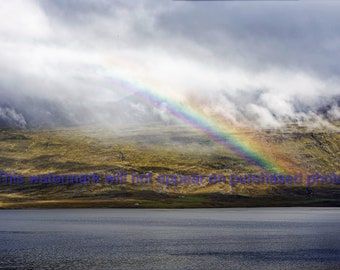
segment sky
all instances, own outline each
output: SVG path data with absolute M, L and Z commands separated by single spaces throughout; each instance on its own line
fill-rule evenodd
M 146 122 L 158 119 L 167 121 L 171 116 L 167 115 L 167 104 L 153 108 L 130 98 L 141 88 L 156 93 L 166 100 L 192 106 L 211 115 L 218 114 L 233 124 L 267 128 L 280 128 L 290 121 L 301 122 L 314 120 L 323 128 L 333 128 L 331 121 L 340 120 L 340 1 L 229 1 L 107 0 L 60 0 L 56 1 L 40 0 L 12 0 L 2 2 L 0 12 L 0 117 L 0 124 L 9 124 L 18 127 L 99 123 L 110 125 Z M 121 88 L 117 82 L 122 81 L 137 87 Z

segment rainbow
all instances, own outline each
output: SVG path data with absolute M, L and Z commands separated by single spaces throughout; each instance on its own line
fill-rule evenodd
M 188 124 L 201 132 L 216 143 L 225 147 L 250 164 L 265 170 L 275 173 L 281 172 L 281 169 L 272 162 L 261 155 L 256 150 L 252 149 L 231 133 L 222 128 L 220 124 L 199 111 L 189 107 L 186 107 L 179 103 L 173 101 L 169 98 L 164 98 L 150 89 L 143 86 L 135 82 L 133 83 L 113 75 L 113 74 L 101 69 L 96 69 L 95 72 L 101 76 L 103 76 L 116 86 L 115 91 L 127 92 L 134 95 L 138 100 L 147 105 L 160 108 L 166 105 L 169 113 L 177 119 Z

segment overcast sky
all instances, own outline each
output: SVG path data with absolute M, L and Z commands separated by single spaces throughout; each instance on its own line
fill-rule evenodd
M 185 104 L 194 98 L 203 109 L 221 114 L 234 123 L 251 123 L 267 127 L 280 127 L 285 120 L 319 118 L 319 113 L 331 120 L 340 120 L 340 1 L 222 1 L 180 1 L 158 0 L 149 1 L 133 0 L 86 0 L 82 1 L 68 0 L 48 1 L 13 0 L 0 2 L 0 118 L 25 125 L 30 122 L 82 122 L 83 118 L 109 123 L 117 118 L 117 111 L 112 109 L 113 105 L 131 93 L 117 88 L 110 79 L 110 75 L 149 88 L 163 96 Z M 165 114 L 161 108 L 158 113 Z

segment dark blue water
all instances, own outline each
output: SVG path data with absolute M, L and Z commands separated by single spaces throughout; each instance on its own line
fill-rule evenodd
M 213 209 L 157 210 L 133 209 L 129 210 L 115 209 L 4 210 L 0 212 L 0 269 L 177 269 L 340 269 L 340 208 L 257 208 L 255 209 Z

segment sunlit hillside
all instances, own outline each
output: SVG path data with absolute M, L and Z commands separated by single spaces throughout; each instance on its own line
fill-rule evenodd
M 305 178 L 309 174 L 340 174 L 340 133 L 335 131 L 315 130 L 288 124 L 283 130 L 239 131 L 232 134 L 243 138 L 259 153 L 278 167 L 282 175 L 302 173 L 304 180 L 302 184 L 240 184 L 230 185 L 230 175 L 269 174 L 273 173 L 259 166 L 255 166 L 235 153 L 198 132 L 181 126 L 162 126 L 151 125 L 142 128 L 108 129 L 92 127 L 73 127 L 56 129 L 15 130 L 3 128 L 0 132 L 0 153 L 1 164 L 0 171 L 10 174 L 23 175 L 26 183 L 10 183 L 3 177 L 0 186 L 0 208 L 31 207 L 209 207 L 232 206 L 311 205 L 340 205 L 340 185 L 323 184 L 306 186 Z M 63 175 L 96 173 L 101 180 L 97 183 L 80 184 L 54 183 L 44 184 L 30 183 L 30 177 L 49 174 Z M 191 177 L 203 175 L 201 182 L 183 182 L 177 181 L 164 184 L 157 181 L 161 175 L 183 176 Z M 106 183 L 106 177 L 115 175 L 122 172 L 126 173 L 126 183 Z M 132 183 L 132 175 L 138 176 L 152 174 L 152 182 L 143 183 Z M 210 174 L 224 175 L 226 180 L 218 183 L 209 182 Z

